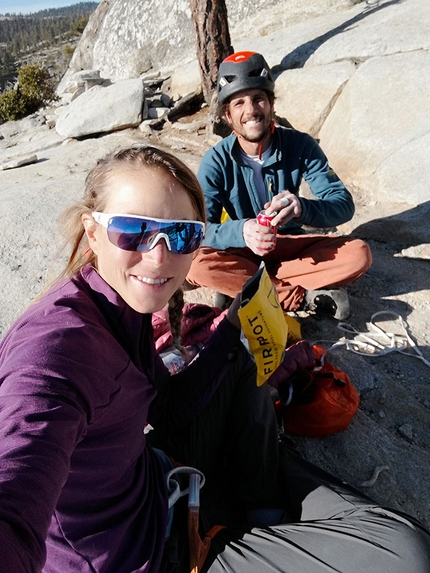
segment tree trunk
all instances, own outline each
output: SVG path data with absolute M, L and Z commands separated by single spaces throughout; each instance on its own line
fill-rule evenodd
M 197 50 L 197 54 L 202 82 L 203 95 L 207 104 L 211 105 L 213 93 L 216 87 L 219 64 L 222 60 L 233 52 L 229 33 L 227 11 L 225 0 L 190 0 L 193 24 L 196 32 Z

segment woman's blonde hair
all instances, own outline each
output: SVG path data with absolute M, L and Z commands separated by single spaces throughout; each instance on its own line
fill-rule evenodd
M 67 244 L 71 246 L 71 252 L 66 266 L 58 278 L 69 278 L 78 272 L 87 263 L 95 263 L 95 256 L 89 247 L 82 220 L 83 214 L 90 214 L 95 211 L 104 211 L 109 199 L 108 182 L 111 176 L 122 169 L 160 169 L 170 174 L 184 189 L 188 193 L 195 211 L 195 219 L 205 223 L 205 206 L 203 192 L 194 173 L 180 160 L 168 152 L 152 146 L 130 147 L 99 160 L 96 165 L 88 174 L 85 181 L 85 193 L 82 200 L 64 211 L 60 220 L 66 238 Z M 169 302 L 169 317 L 175 344 L 179 346 L 180 326 L 184 301 L 182 288 L 174 293 Z

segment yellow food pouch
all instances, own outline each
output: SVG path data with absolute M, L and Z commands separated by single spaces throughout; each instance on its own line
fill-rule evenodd
M 264 263 L 262 262 L 259 269 L 255 275 L 245 283 L 242 292 L 242 298 L 241 307 L 238 312 L 244 338 L 244 342 L 255 361 L 257 368 L 257 385 L 261 386 L 273 373 L 282 361 L 287 343 L 288 329 L 286 318 L 280 305 L 277 292 L 266 270 Z
M 288 314 L 284 314 L 284 318 L 287 324 L 288 329 L 287 336 L 287 347 L 298 341 L 302 340 L 301 331 L 301 326 L 299 322 L 294 318 Z

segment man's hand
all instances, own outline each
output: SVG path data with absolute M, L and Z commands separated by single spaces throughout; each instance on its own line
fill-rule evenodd
M 275 226 L 280 226 L 285 224 L 293 218 L 301 217 L 302 209 L 300 201 L 298 197 L 288 191 L 284 191 L 274 197 L 272 201 L 265 204 L 264 206 L 267 211 L 275 211 L 278 213 L 271 223 Z
M 262 257 L 269 253 L 275 247 L 276 241 L 276 235 L 273 227 L 267 227 L 260 225 L 256 219 L 251 219 L 246 221 L 243 227 L 243 236 L 247 247 L 255 254 Z

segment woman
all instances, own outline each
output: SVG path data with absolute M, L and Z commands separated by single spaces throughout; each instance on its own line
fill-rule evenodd
M 127 573 L 184 570 L 183 543 L 174 544 L 186 526 L 178 510 L 171 532 L 165 471 L 173 467 L 172 460 L 199 468 L 207 480 L 202 492 L 203 530 L 217 523 L 231 527 L 216 537 L 205 567 L 211 571 L 391 571 L 429 571 L 427 534 L 417 523 L 382 510 L 278 445 L 276 419 L 267 386 L 256 387 L 254 367 L 241 343 L 236 300 L 200 354 L 184 370 L 171 377 L 155 351 L 150 314 L 170 304 L 174 334 L 179 335 L 181 287 L 204 232 L 204 205 L 202 193 L 192 172 L 171 155 L 151 147 L 124 150 L 99 162 L 87 178 L 85 200 L 67 211 L 65 219 L 73 251 L 62 278 L 15 322 L 0 345 L 0 570 L 9 573 L 33 572 L 66 573 Z M 258 519 L 267 525 L 274 516 L 285 524 L 261 529 L 251 527 Z M 312 522 L 291 524 L 296 518 Z M 289 518 L 282 511 L 289 502 Z M 333 556 L 326 552 L 333 545 Z
M 167 491 L 162 462 L 152 448 L 147 447 L 147 422 L 162 433 L 178 432 L 205 407 L 222 379 L 226 388 L 246 377 L 252 382 L 253 365 L 242 367 L 247 361 L 243 351 L 232 354 L 239 341 L 237 316 L 223 321 L 202 355 L 185 371 L 172 378 L 155 352 L 150 313 L 162 309 L 171 298 L 172 317 L 181 299 L 180 289 L 204 232 L 204 199 L 193 173 L 171 155 L 150 147 L 126 150 L 99 162 L 87 178 L 85 200 L 67 211 L 65 218 L 73 250 L 62 280 L 26 311 L 4 337 L 0 349 L 0 445 L 0 570 L 15 573 L 31 571 L 63 572 L 106 571 L 114 573 L 137 571 L 159 571 L 165 541 L 167 517 Z M 226 421 L 222 415 L 212 424 L 211 447 L 203 450 L 200 468 L 206 473 L 216 463 L 215 450 L 221 451 L 220 424 Z M 276 427 L 262 422 L 261 436 L 270 435 L 276 465 Z M 257 479 L 273 469 L 270 463 Z

